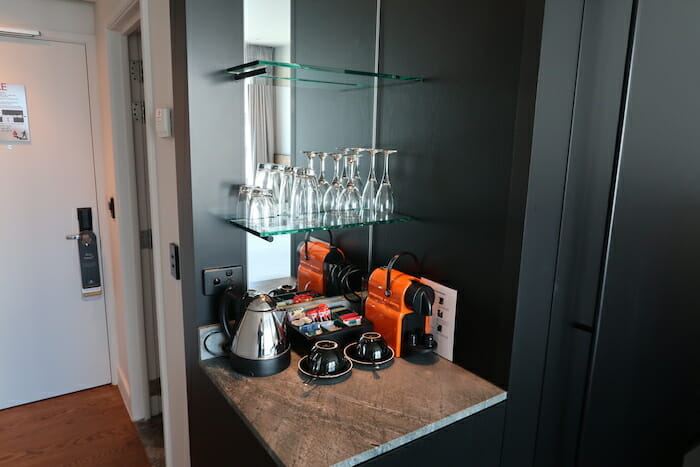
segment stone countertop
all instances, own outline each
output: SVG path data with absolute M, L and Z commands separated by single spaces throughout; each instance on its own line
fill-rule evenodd
M 373 458 L 498 403 L 506 398 L 506 392 L 474 374 L 435 355 L 431 365 L 418 365 L 398 357 L 391 367 L 375 372 L 353 369 L 350 379 L 334 385 L 305 385 L 297 370 L 298 355 L 292 351 L 291 367 L 276 375 L 259 378 L 246 377 L 234 372 L 225 357 L 201 361 L 200 365 L 279 465 L 292 466 L 350 466 Z

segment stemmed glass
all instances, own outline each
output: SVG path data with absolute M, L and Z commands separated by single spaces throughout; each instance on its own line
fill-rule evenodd
M 376 153 L 381 151 L 381 149 L 370 148 L 366 150 L 371 155 L 370 164 L 370 169 L 366 184 L 362 193 L 362 209 L 365 210 L 373 211 L 374 209 L 375 198 L 378 190 L 378 182 L 375 173 L 375 165 Z
M 359 171 L 359 165 L 361 157 L 361 153 L 367 150 L 364 148 L 351 148 L 354 153 L 355 163 L 356 161 L 356 166 L 354 171 L 353 182 L 354 185 L 359 191 L 361 194 L 363 191 L 363 185 L 361 177 Z
M 384 171 L 380 186 L 375 198 L 375 210 L 377 214 L 391 214 L 394 210 L 394 202 L 393 191 L 389 177 L 389 156 L 398 150 L 389 150 L 385 149 L 381 151 L 384 156 Z
M 340 162 L 343 158 L 342 153 L 332 153 L 329 155 L 333 158 L 334 164 L 334 177 L 330 185 L 323 198 L 323 211 L 330 212 L 336 210 L 337 206 L 337 201 L 341 194 L 344 188 L 340 181 Z
M 331 154 L 326 152 L 319 152 L 318 156 L 321 162 L 320 167 L 320 173 L 318 179 L 318 187 L 320 199 L 323 199 L 326 193 L 329 189 L 330 185 L 325 178 L 325 159 Z
M 308 160 L 308 169 L 314 170 L 313 158 L 318 154 L 316 151 L 302 151 L 306 156 Z
M 355 155 L 351 155 L 346 157 L 349 170 L 349 181 L 340 199 L 342 204 L 341 211 L 342 209 L 347 216 L 357 216 L 362 208 L 362 201 L 360 191 L 353 183 L 356 163 Z
M 348 182 L 348 178 L 347 174 L 348 170 L 347 157 L 344 161 L 344 163 L 342 173 L 340 180 L 342 187 L 346 186 Z M 344 147 L 339 147 L 338 150 L 343 154 L 341 155 L 346 156 L 350 154 L 350 148 Z

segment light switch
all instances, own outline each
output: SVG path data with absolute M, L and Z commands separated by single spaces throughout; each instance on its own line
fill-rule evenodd
M 172 137 L 172 109 L 168 108 L 157 108 L 156 111 L 156 131 L 158 136 L 162 138 Z

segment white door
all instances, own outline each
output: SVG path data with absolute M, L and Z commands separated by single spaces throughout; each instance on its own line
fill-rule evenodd
M 86 57 L 84 45 L 41 40 L 0 37 L 0 83 L 25 85 L 26 89 L 31 142 L 0 143 L 0 409 L 106 384 L 111 382 L 104 296 L 82 297 L 77 241 L 68 241 L 65 237 L 78 231 L 76 208 L 92 207 L 93 229 L 99 238 Z

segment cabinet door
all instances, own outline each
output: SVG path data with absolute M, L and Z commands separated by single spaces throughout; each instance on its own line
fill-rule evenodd
M 700 141 L 697 127 L 700 120 L 700 61 L 698 57 L 700 3 L 691 1 L 640 0 L 637 6 L 625 109 L 622 125 L 614 196 L 596 337 L 579 449 L 579 466 L 630 465 L 680 465 L 684 452 L 698 436 L 700 377 L 700 295 L 697 288 L 700 275 Z

